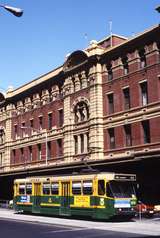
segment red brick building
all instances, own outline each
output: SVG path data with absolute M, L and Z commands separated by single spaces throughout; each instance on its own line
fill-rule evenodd
M 93 41 L 85 51 L 78 50 L 69 55 L 63 65 L 15 90 L 11 89 L 4 95 L 0 93 L 0 174 L 3 181 L 13 181 L 14 177 L 30 175 L 62 173 L 68 173 L 90 167 L 101 170 L 110 170 L 137 173 L 143 192 L 147 191 L 147 186 L 154 191 L 157 185 L 160 147 L 160 55 L 159 25 L 129 39 L 117 35 L 113 35 L 99 42 Z M 160 196 L 160 191 L 156 197 Z

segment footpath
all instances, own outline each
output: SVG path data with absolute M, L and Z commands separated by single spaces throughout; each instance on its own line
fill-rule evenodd
M 107 230 L 119 232 L 125 232 L 137 234 L 153 236 L 159 236 L 160 238 L 160 218 L 140 220 L 136 219 L 138 220 L 127 222 L 107 222 L 82 220 L 75 219 L 69 218 L 62 218 L 42 216 L 28 215 L 16 213 L 12 210 L 6 209 L 0 209 L 0 219 L 15 220 L 23 222 L 27 222 L 47 224 L 52 225 L 67 226 L 85 228 L 94 229 Z

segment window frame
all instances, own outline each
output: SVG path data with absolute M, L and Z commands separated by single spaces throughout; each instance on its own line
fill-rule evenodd
M 115 134 L 115 128 L 110 128 L 108 129 L 109 141 L 110 149 L 115 149 L 116 147 Z M 112 140 L 113 137 L 113 142 Z
M 55 196 L 53 195 L 58 196 L 59 196 L 60 192 L 60 185 L 58 181 L 57 182 L 51 181 L 51 187 L 50 188 L 51 192 L 50 190 L 51 194 L 51 195 Z M 57 187 L 58 189 L 57 190 L 58 192 L 57 193 L 53 193 L 52 190 L 53 192 L 52 187 L 53 184 L 57 184 L 58 186 Z
M 47 194 L 48 196 L 51 195 L 51 184 L 50 182 L 43 182 L 42 185 L 42 194 L 46 196 Z M 45 191 L 49 191 L 50 192 L 48 193 L 44 193 L 44 185 L 50 185 L 49 187 L 49 190 L 48 189 Z M 47 188 L 47 187 L 46 186 L 46 188 Z
M 109 93 L 108 95 L 107 93 L 108 108 L 108 114 L 113 114 L 114 112 L 114 94 L 113 93 Z
M 103 179 L 98 179 L 97 184 L 97 192 L 98 196 L 105 196 L 106 194 L 106 181 Z M 100 192 L 99 188 L 100 190 L 99 183 L 101 181 L 103 181 L 104 185 L 103 183 L 104 187 L 103 188 L 103 193 L 100 193 Z
M 82 191 L 83 195 L 88 195 L 89 196 L 93 195 L 93 191 L 95 191 L 93 189 L 93 180 L 85 179 L 87 180 L 83 180 L 82 183 Z M 87 186 L 89 187 L 85 186 L 84 185 L 84 184 L 88 184 L 91 183 L 92 185 L 92 186 Z M 88 190 L 88 193 L 86 188 L 91 188 L 91 190 L 90 191 L 92 192 L 89 192 Z
M 82 184 L 81 180 L 77 181 L 72 181 L 72 188 L 71 186 L 72 191 L 72 195 L 76 195 L 74 196 L 78 195 L 82 195 Z M 77 193 L 74 193 L 73 186 L 73 184 L 79 184 L 81 185 L 77 188 L 81 188 L 78 190 L 81 192 Z

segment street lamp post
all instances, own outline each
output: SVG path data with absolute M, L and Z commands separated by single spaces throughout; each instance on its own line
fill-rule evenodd
M 45 148 L 46 146 L 45 154 L 45 159 L 46 165 L 47 167 L 48 161 L 48 140 L 47 131 L 46 129 L 45 136 Z M 21 129 L 29 129 L 35 131 L 39 133 L 42 132 L 40 130 L 32 127 L 26 126 L 22 126 Z
M 160 5 L 156 7 L 155 10 L 159 13 L 160 13 Z
M 1 5 L 0 3 L 0 7 L 3 8 L 11 13 L 15 16 L 17 17 L 21 17 L 23 14 L 23 10 L 19 8 L 14 7 L 5 5 Z

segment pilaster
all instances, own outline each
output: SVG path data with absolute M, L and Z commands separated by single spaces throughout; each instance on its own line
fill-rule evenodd
M 90 122 L 89 141 L 89 149 L 91 153 L 91 158 L 94 159 L 103 159 L 103 149 L 104 145 L 103 130 L 103 103 L 102 84 L 102 68 L 100 64 L 98 63 L 97 65 L 92 67 L 90 70 L 90 74 L 89 76 L 91 81 L 90 94 Z

